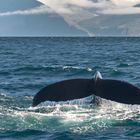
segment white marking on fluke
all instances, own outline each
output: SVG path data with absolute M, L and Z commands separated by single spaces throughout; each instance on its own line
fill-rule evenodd
M 99 79 L 102 79 L 102 76 L 100 72 L 98 71 L 97 71 L 94 76 L 95 80 L 95 81 Z

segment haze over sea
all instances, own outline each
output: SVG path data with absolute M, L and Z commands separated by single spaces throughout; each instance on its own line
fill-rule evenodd
M 102 139 L 100 140 L 108 139 L 117 140 L 121 139 L 132 140 L 140 140 L 140 106 L 136 105 L 133 106 L 121 104 L 105 100 L 103 100 L 99 106 L 90 103 L 92 97 L 68 102 L 62 102 L 58 103 L 52 102 L 46 102 L 34 108 L 31 106 L 33 97 L 40 89 L 49 84 L 66 79 L 75 78 L 93 78 L 94 74 L 97 70 L 101 72 L 103 78 L 118 79 L 127 81 L 139 87 L 140 87 L 140 38 L 120 38 L 122 37 L 114 38 L 77 38 L 50 37 L 46 38 L 0 38 L 0 140 L 13 140 L 18 139 L 39 140 L 76 140 L 80 139 L 85 140 Z

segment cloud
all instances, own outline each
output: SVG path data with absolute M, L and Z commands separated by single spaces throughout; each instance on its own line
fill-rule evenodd
M 122 1 L 116 0 L 110 0 L 111 2 L 117 6 L 122 7 L 130 7 L 135 5 L 139 3 L 140 3 L 140 0 L 120 0 Z
M 64 19 L 69 25 L 74 26 L 79 29 L 83 31 L 88 33 L 88 35 L 93 36 L 94 36 L 94 33 L 90 31 L 87 27 L 80 25 L 83 23 L 87 20 L 92 19 L 94 20 L 94 17 L 105 15 L 105 16 L 110 15 L 125 15 L 136 14 L 140 14 L 140 8 L 134 6 L 140 3 L 140 0 L 100 0 L 61 0 L 61 2 L 58 0 L 36 0 L 48 6 L 49 7 L 58 14 L 64 18 Z
M 121 0 L 121 2 L 117 0 L 110 0 L 110 5 L 107 5 L 109 6 L 105 8 L 100 10 L 98 13 L 100 14 L 113 15 L 127 15 L 136 14 L 140 14 L 140 7 L 136 7 L 137 4 L 140 4 L 140 0 Z M 111 4 L 112 2 L 112 6 Z
M 38 14 L 49 13 L 53 13 L 53 10 L 49 8 L 48 7 L 43 5 L 43 6 L 36 7 L 31 9 L 23 10 L 11 11 L 0 13 L 0 17 L 4 16 L 8 16 L 21 15 L 27 15 Z
M 125 15 L 136 14 L 140 14 L 140 8 L 136 7 L 130 7 L 128 8 L 121 8 L 107 9 L 100 11 L 102 12 L 99 11 L 100 14 L 113 15 Z
M 90 32 L 90 31 L 83 27 L 79 25 L 79 23 L 92 18 L 99 15 L 96 14 L 96 13 L 88 11 L 93 7 L 94 4 L 96 8 L 97 6 L 98 8 L 98 4 L 93 3 L 92 1 L 86 0 L 61 0 L 61 2 L 58 0 L 37 0 L 40 2 L 46 5 L 55 11 L 58 15 L 62 16 L 67 23 L 71 26 L 73 26 L 87 33 L 88 35 L 93 36 L 94 34 Z
M 122 1 L 116 0 L 81 0 L 61 0 L 61 2 L 58 0 L 36 0 L 46 5 L 52 9 L 57 13 L 61 14 L 74 15 L 78 13 L 83 11 L 84 12 L 88 13 L 88 15 L 107 14 L 109 15 L 112 14 L 118 15 L 123 14 L 138 14 L 140 13 L 140 9 L 139 7 L 135 7 L 135 5 L 140 4 L 140 0 L 120 0 Z

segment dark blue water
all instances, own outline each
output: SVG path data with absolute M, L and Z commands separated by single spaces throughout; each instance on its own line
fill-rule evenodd
M 97 70 L 101 72 L 103 77 L 124 80 L 140 87 L 140 38 L 51 38 L 0 38 L 0 140 L 4 139 L 8 140 L 21 139 L 38 140 L 36 139 L 47 140 L 74 140 L 81 139 L 85 140 L 102 139 L 127 139 L 125 140 L 131 139 L 140 140 L 140 106 L 125 105 L 105 100 L 103 100 L 101 106 L 91 105 L 89 104 L 90 98 L 83 99 L 70 102 L 53 103 L 47 102 L 37 107 L 33 108 L 31 107 L 33 96 L 43 87 L 54 82 L 77 77 L 86 78 L 92 78 Z

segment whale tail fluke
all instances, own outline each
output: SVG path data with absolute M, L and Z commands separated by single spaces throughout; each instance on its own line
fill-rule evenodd
M 35 95 L 33 101 L 33 105 L 31 106 L 36 106 L 42 102 L 46 101 L 65 101 L 70 100 L 83 98 L 89 96 L 93 94 L 94 80 L 88 79 L 73 79 L 69 80 L 66 80 L 49 85 L 42 89 Z
M 140 89 L 137 87 L 127 82 L 118 80 L 104 79 L 100 80 L 99 79 L 96 83 L 96 92 L 94 93 L 95 95 L 105 99 L 121 103 L 128 104 L 140 104 Z
M 65 101 L 70 100 L 83 98 L 89 96 L 93 94 L 102 98 L 110 100 L 121 103 L 128 104 L 140 104 L 140 89 L 137 87 L 129 83 L 122 81 L 118 80 L 104 79 L 103 80 L 101 75 L 98 71 L 93 79 L 76 79 L 66 80 L 49 85 L 39 91 L 34 97 L 32 106 L 36 106 L 42 102 L 47 101 Z

